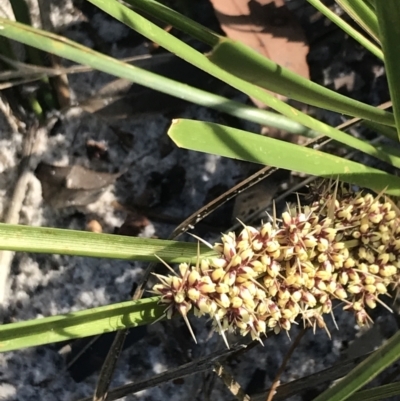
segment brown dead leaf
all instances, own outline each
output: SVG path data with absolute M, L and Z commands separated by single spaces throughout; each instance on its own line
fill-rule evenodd
M 304 77 L 309 79 L 309 69 L 306 59 L 308 48 L 302 28 L 285 5 L 283 0 L 211 0 L 217 17 L 223 30 L 229 38 L 240 41 L 282 66 Z
M 87 205 L 97 200 L 107 187 L 123 174 L 122 172 L 113 174 L 104 172 L 99 172 L 77 165 L 63 167 L 51 165 L 41 162 L 35 171 L 35 175 L 41 181 L 43 199 L 51 206 L 55 208 L 60 208 L 72 206 L 80 206 Z

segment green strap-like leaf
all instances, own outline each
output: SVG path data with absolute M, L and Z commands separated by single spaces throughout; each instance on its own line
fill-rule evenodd
M 5 224 L 0 223 L 0 249 L 5 250 L 83 256 L 120 259 L 125 260 L 157 261 L 159 260 L 155 255 L 169 263 L 181 263 L 196 259 L 197 251 L 197 244 L 166 240 L 95 233 L 72 230 Z M 216 254 L 206 246 L 201 246 L 200 251 L 202 255 L 209 257 Z
M 323 4 L 321 0 L 306 0 L 313 6 L 346 33 L 358 42 L 378 58 L 383 60 L 383 54 L 382 50 L 349 24 L 329 8 Z
M 395 395 L 400 395 L 400 382 L 396 382 L 365 390 L 359 391 L 355 393 L 346 400 L 350 401 L 380 401 L 387 398 L 397 396 Z
M 125 3 L 129 4 L 151 16 L 182 31 L 204 43 L 212 46 L 217 45 L 220 35 L 181 14 L 159 2 L 151 0 L 125 0 Z
M 397 0 L 387 0 L 383 1 L 377 1 L 375 5 L 379 23 L 379 28 L 381 41 L 385 56 L 385 67 L 388 80 L 389 88 L 392 101 L 399 139 L 400 139 L 400 56 L 399 58 L 400 50 L 399 46 L 400 42 L 400 2 Z
M 198 92 L 193 96 L 193 88 L 148 72 L 101 54 L 69 40 L 47 32 L 42 31 L 11 21 L 0 18 L 0 35 L 29 44 L 53 53 L 93 67 L 120 77 L 125 78 L 165 93 L 172 93 L 176 96 L 181 96 L 188 100 L 192 100 L 198 103 L 202 95 Z M 386 161 L 388 157 L 381 151 L 366 143 L 314 119 L 279 100 L 265 91 L 228 74 L 212 64 L 201 54 L 190 48 L 196 55 L 196 59 L 205 63 L 214 70 L 218 71 L 222 74 L 215 74 L 218 78 L 223 79 L 229 77 L 232 85 L 245 92 L 264 101 L 276 110 L 297 122 L 317 132 L 329 136 L 338 141 Z M 150 24 L 151 28 L 156 28 L 165 34 L 165 32 L 144 19 L 140 20 L 143 29 Z M 214 104 L 215 108 L 223 108 L 224 103 L 215 105 L 214 99 L 206 98 L 203 103 Z M 188 46 L 178 41 L 182 46 Z M 122 10 L 125 14 L 126 7 Z
M 88 0 L 112 16 L 174 53 L 191 63 L 242 91 L 263 101 L 271 107 L 290 118 L 330 137 L 342 143 L 385 161 L 400 168 L 400 158 L 395 154 L 388 155 L 385 151 L 377 148 L 368 143 L 353 137 L 345 133 L 320 122 L 297 110 L 257 87 L 235 77 L 213 64 L 201 54 L 136 13 L 114 1 L 96 0 Z M 268 60 L 243 45 L 232 46 L 233 42 L 225 39 L 218 47 L 224 47 L 230 56 L 226 57 L 224 68 L 229 68 L 239 64 L 240 56 L 237 49 L 247 49 L 258 62 Z M 292 89 L 294 83 L 290 81 L 291 77 L 296 80 L 296 75 L 285 70 L 273 63 L 278 71 L 278 80 L 280 73 L 286 72 L 285 79 L 281 81 L 282 86 L 286 82 Z M 393 125 L 394 122 L 393 115 L 382 110 L 368 105 L 362 105 L 382 116 L 381 122 L 390 120 Z M 266 74 L 263 67 L 253 71 L 256 76 Z M 325 105 L 327 99 L 321 94 L 319 95 L 320 105 Z M 302 78 L 306 83 L 305 94 L 308 88 L 316 84 Z M 350 105 L 346 104 L 343 109 L 350 110 Z
M 279 86 L 270 81 L 279 94 L 284 92 L 291 98 L 306 102 L 315 100 L 317 105 L 321 107 L 388 125 L 394 125 L 394 118 L 392 114 L 377 108 L 354 100 L 338 94 L 312 82 L 277 65 L 244 45 L 225 39 L 221 39 L 219 44 L 214 50 L 211 57 L 212 63 L 202 54 L 138 14 L 114 0 L 88 0 L 110 15 L 161 46 L 199 68 L 249 95 L 256 98 L 275 110 L 301 123 L 299 119 L 303 119 L 305 125 L 312 129 L 312 118 L 292 108 L 254 85 L 250 84 L 253 72 L 257 77 L 257 85 L 266 76 L 279 81 Z M 245 80 L 236 78 L 236 72 L 242 73 L 246 67 L 245 60 L 250 63 Z M 229 57 L 218 57 L 219 51 L 229 52 Z M 232 49 L 232 43 L 239 45 L 237 49 Z M 216 66 L 215 61 L 223 63 Z M 284 74 L 284 79 L 279 76 Z
M 313 401 L 343 401 L 347 399 L 359 389 L 372 380 L 380 373 L 400 358 L 400 332 L 397 332 L 393 337 L 356 367 L 344 378 L 314 399 Z
M 163 30 L 141 16 L 125 7 L 121 4 L 111 0 L 107 1 L 103 0 L 87 0 L 99 7 L 106 12 L 135 30 L 191 63 L 220 79 L 228 83 L 247 94 L 257 98 L 288 117 L 316 131 L 326 135 L 346 145 L 354 148 L 385 161 L 397 167 L 400 167 L 400 158 L 394 154 L 388 155 L 384 151 L 377 148 L 368 143 L 353 137 L 341 131 L 320 122 L 297 110 L 257 87 L 233 76 L 212 63 L 200 53 Z M 363 105 L 382 116 L 381 122 L 390 120 L 393 125 L 394 122 L 393 115 L 382 110 L 368 105 Z M 236 61 L 234 49 L 230 47 L 231 41 L 225 40 L 220 46 L 228 46 L 232 51 L 231 57 L 226 60 L 227 65 L 235 65 Z M 306 80 L 307 85 L 311 86 L 315 84 Z M 257 59 L 267 60 L 258 54 Z M 277 66 L 278 70 L 282 70 L 281 67 Z M 258 73 L 262 74 L 261 68 Z M 231 60 L 235 60 L 233 64 Z
M 266 89 L 305 103 L 344 114 L 357 116 L 366 119 L 378 122 L 377 117 L 382 124 L 393 125 L 393 116 L 387 112 L 379 112 L 380 117 L 377 116 L 377 108 L 365 104 L 333 91 L 315 83 L 275 63 L 249 47 L 239 42 L 230 39 L 222 38 L 217 46 L 215 46 L 209 56 L 210 61 L 227 71 L 240 78 Z
M 179 147 L 198 151 L 277 167 L 327 178 L 334 178 L 339 177 L 343 181 L 372 189 L 377 192 L 384 191 L 390 195 L 400 196 L 400 178 L 370 167 L 345 159 L 315 150 L 240 130 L 212 123 L 180 119 L 174 121 L 167 133 Z
M 292 133 L 309 137 L 314 137 L 318 134 L 301 124 L 281 115 L 252 107 L 231 100 L 164 77 L 104 55 L 84 46 L 60 36 L 8 20 L 0 18 L 0 35 L 29 45 L 85 65 L 88 65 L 98 70 L 135 82 L 152 89 L 207 107 L 247 120 L 260 124 L 275 127 Z
M 337 3 L 345 10 L 348 15 L 352 18 L 378 43 L 380 43 L 380 38 L 378 24 L 378 20 L 373 8 L 369 4 L 363 0 L 336 0 Z M 386 0 L 378 0 L 386 4 Z
M 331 110 L 376 121 L 369 113 L 376 113 L 375 108 L 349 98 L 312 82 L 274 63 L 242 44 L 239 45 L 239 51 L 224 58 L 217 55 L 221 48 L 216 42 L 223 43 L 228 40 L 213 33 L 205 40 L 206 35 L 194 24 L 194 28 L 189 28 L 190 20 L 183 16 L 179 19 L 177 13 L 156 2 L 147 0 L 128 0 L 127 2 L 144 11 L 149 13 L 216 48 L 211 54 L 210 59 L 215 62 L 225 70 L 248 81 L 264 87 L 272 91 L 286 95 L 291 98 Z M 89 0 L 103 10 L 131 27 L 150 39 L 202 69 L 213 74 L 210 70 L 206 70 L 198 61 L 189 61 L 190 48 L 186 50 L 186 55 L 177 51 L 173 37 L 166 39 L 168 34 L 163 31 L 164 35 L 153 28 L 147 31 L 143 29 L 142 24 L 134 13 L 121 11 L 123 6 L 115 6 L 113 1 L 97 0 Z M 371 45 L 367 47 L 382 58 L 382 51 L 364 38 Z M 383 124 L 393 125 L 393 117 L 387 116 Z M 362 40 L 362 35 L 350 27 L 352 33 Z M 273 104 L 265 103 L 273 108 Z M 119 18 L 123 14 L 125 18 Z M 237 42 L 231 42 L 237 46 Z M 262 66 L 259 60 L 263 60 Z M 230 81 L 225 81 L 231 85 Z
M 380 124 L 375 123 L 371 121 L 365 120 L 363 120 L 361 124 L 366 127 L 377 132 L 378 133 L 388 138 L 393 141 L 398 141 L 398 137 L 397 130 L 395 127 L 391 127 Z
M 28 347 L 41 345 L 90 336 L 153 323 L 162 316 L 165 306 L 158 305 L 159 297 L 154 297 L 145 299 L 114 304 L 56 316 L 48 317 L 22 322 L 0 325 L 0 352 L 9 351 Z

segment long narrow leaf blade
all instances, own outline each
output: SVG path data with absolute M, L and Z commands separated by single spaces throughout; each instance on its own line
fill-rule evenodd
M 0 35 L 29 45 L 91 67 L 110 74 L 170 95 L 241 118 L 260 124 L 279 128 L 295 134 L 313 137 L 317 134 L 303 125 L 284 116 L 264 110 L 257 109 L 212 93 L 172 80 L 99 53 L 89 48 L 57 35 L 37 29 L 5 19 L 0 18 Z
M 378 23 L 377 17 L 373 9 L 363 0 L 335 0 L 349 15 L 357 23 L 377 42 L 380 42 Z M 382 3 L 386 3 L 386 0 L 382 2 Z
M 400 4 L 398 0 L 386 0 L 384 1 L 376 1 L 376 10 L 379 22 L 379 28 L 383 50 L 385 55 L 385 67 L 388 80 L 390 93 L 393 104 L 393 109 L 399 138 L 400 140 L 400 70 L 399 66 L 400 62 L 399 54 L 400 32 Z
M 348 401 L 379 401 L 387 398 L 397 396 L 395 395 L 400 395 L 400 382 L 396 382 L 365 390 L 359 391 L 348 398 Z
M 6 324 L 0 326 L 0 352 L 9 351 L 34 346 L 47 344 L 105 333 L 142 325 L 151 324 L 162 316 L 165 306 L 157 305 L 159 297 L 154 297 L 135 301 L 131 301 L 99 307 L 87 310 L 22 322 Z
M 211 62 L 205 56 L 133 11 L 114 0 L 87 0 L 126 25 L 173 53 L 203 70 L 249 95 L 254 97 L 283 114 L 289 116 L 290 112 L 287 114 L 277 107 L 284 108 L 281 102 L 271 95 L 253 85 L 231 74 L 232 70 L 238 62 L 243 60 L 243 55 L 239 53 L 234 53 L 232 58 L 224 60 L 223 69 Z M 329 102 L 327 89 L 301 77 L 293 73 L 288 74 L 286 70 L 274 63 L 269 62 L 273 64 L 271 74 L 274 68 L 280 72 L 285 71 L 285 78 L 284 82 L 292 87 L 291 97 L 298 100 L 302 101 L 306 98 L 312 102 L 313 95 L 324 102 L 323 106 L 330 110 L 335 110 L 332 104 L 338 106 L 337 111 L 388 125 L 394 125 L 394 119 L 392 114 L 360 102 L 344 97 L 330 90 Z M 268 60 L 257 53 L 253 51 L 252 56 L 257 57 L 257 62 Z M 264 65 L 256 70 L 259 78 L 268 71 L 262 72 Z M 222 39 L 216 48 L 220 49 L 221 45 L 227 43 L 228 39 Z M 272 75 L 279 79 L 279 74 Z M 320 95 L 322 90 L 325 96 Z M 303 114 L 297 111 L 298 116 Z M 257 63 L 253 63 L 256 68 Z M 303 91 L 307 95 L 302 95 Z M 297 99 L 298 95 L 302 98 Z
M 347 399 L 359 389 L 372 380 L 380 373 L 400 358 L 400 332 L 398 332 L 381 347 L 356 367 L 344 378 L 314 399 L 313 401 L 343 401 Z
M 70 255 L 109 258 L 126 260 L 159 261 L 155 255 L 169 263 L 180 263 L 195 259 L 197 252 L 197 244 L 165 240 L 95 233 L 72 230 L 5 224 L 0 223 L 0 249 L 5 250 Z M 203 245 L 200 249 L 202 255 L 209 256 L 215 254 Z
M 327 178 L 334 178 L 338 177 L 343 181 L 372 189 L 377 192 L 384 191 L 389 194 L 400 196 L 400 177 L 393 176 L 382 171 L 348 160 L 315 150 L 255 134 L 217 124 L 180 119 L 174 121 L 167 133 L 179 147 L 218 155 L 287 169 Z
M 376 111 L 375 107 L 367 105 L 326 88 L 307 79 L 275 63 L 249 47 L 239 42 L 230 39 L 222 38 L 217 46 L 215 46 L 209 56 L 210 61 L 234 75 L 246 81 L 271 91 L 308 104 L 330 110 L 349 115 L 359 116 L 365 119 L 375 119 L 376 116 L 371 116 L 372 108 Z M 389 123 L 388 112 L 380 113 L 387 124 Z M 393 120 L 389 125 L 393 125 Z
M 369 40 L 362 34 L 357 30 L 355 29 L 342 18 L 335 13 L 330 8 L 323 4 L 321 0 L 306 0 L 314 7 L 324 15 L 346 33 L 361 44 L 364 47 L 381 60 L 383 60 L 383 53 L 381 49 Z
M 216 33 L 198 23 L 168 7 L 160 2 L 151 0 L 125 0 L 125 3 L 129 4 L 151 16 L 186 33 L 204 43 L 213 46 L 217 44 L 220 36 Z
M 192 87 L 189 91 L 187 86 L 134 67 L 94 51 L 67 39 L 30 27 L 0 18 L 0 35 L 34 46 L 81 63 L 89 65 L 97 69 L 120 77 L 125 78 L 165 93 L 172 93 L 176 96 L 192 100 Z M 399 166 L 400 168 L 400 161 L 395 158 L 390 158 L 383 152 L 375 148 L 371 145 L 344 133 L 307 115 L 279 100 L 264 90 L 232 76 L 211 63 L 202 55 L 189 47 L 195 53 L 201 67 L 206 71 L 212 73 L 218 78 L 228 82 L 238 89 L 249 95 L 253 96 L 294 121 L 340 142 L 371 155 Z M 211 101 L 208 97 L 204 102 L 210 107 L 223 110 L 225 102 L 214 104 L 215 98 Z M 143 27 L 160 28 L 151 25 L 149 21 L 143 20 L 147 23 Z M 200 93 L 197 93 L 193 101 L 202 104 L 199 100 Z M 389 120 L 394 117 L 389 112 Z M 385 113 L 383 120 L 388 120 Z M 376 108 L 378 112 L 383 110 Z M 180 46 L 185 45 L 180 42 Z

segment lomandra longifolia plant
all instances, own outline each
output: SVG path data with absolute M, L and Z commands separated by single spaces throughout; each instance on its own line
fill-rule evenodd
M 299 205 L 283 213 L 280 219 L 274 217 L 259 228 L 245 225 L 238 235 L 232 232 L 222 236 L 221 242 L 214 245 L 213 249 L 219 253 L 218 257 L 198 260 L 196 265 L 180 264 L 179 273 L 166 276 L 158 275 L 160 282 L 153 287 L 153 292 L 160 295 L 168 319 L 178 312 L 185 318 L 190 309 L 197 316 L 207 315 L 212 318 L 214 330 L 226 337 L 223 333 L 237 331 L 244 335 L 250 333 L 253 339 L 259 339 L 271 328 L 277 333 L 283 330 L 288 331 L 299 318 L 308 326 L 326 328 L 323 315 L 331 313 L 334 300 L 341 301 L 343 309 L 353 313 L 358 324 L 362 326 L 372 321 L 367 311 L 382 302 L 379 296 L 387 294 L 390 286 L 398 284 L 400 267 L 400 219 L 392 202 L 379 195 L 375 196 L 369 193 L 353 192 L 342 188 L 323 192 L 317 201 L 303 207 Z
M 400 153 L 397 147 L 400 136 L 400 111 L 398 54 L 400 9 L 397 0 L 335 0 L 362 29 L 354 29 L 354 24 L 320 0 L 307 1 L 384 63 L 389 90 L 388 102 L 377 107 L 349 97 L 305 79 L 240 43 L 215 33 L 157 1 L 149 0 L 86 0 L 157 45 L 274 111 L 262 110 L 154 73 L 114 58 L 62 36 L 32 27 L 26 22 L 0 17 L 0 36 L 3 42 L 14 41 L 202 106 L 211 108 L 251 122 L 316 139 L 305 147 L 215 123 L 180 118 L 171 122 L 167 134 L 177 147 L 288 170 L 323 178 L 337 177 L 342 182 L 362 188 L 371 193 L 332 187 L 320 192 L 313 202 L 291 207 L 278 218 L 274 212 L 270 220 L 259 227 L 243 226 L 242 232 L 225 234 L 211 251 L 202 247 L 196 256 L 196 245 L 190 242 L 133 237 L 0 223 L 0 250 L 157 262 L 156 255 L 167 263 L 180 263 L 176 273 L 159 277 L 160 282 L 152 288 L 157 297 L 139 299 L 143 293 L 141 284 L 134 300 L 58 315 L 0 325 L 0 353 L 104 333 L 152 323 L 164 315 L 169 318 L 179 313 L 189 325 L 187 314 L 205 315 L 211 318 L 215 330 L 226 338 L 225 333 L 235 331 L 261 341 L 268 331 L 288 331 L 293 323 L 326 328 L 324 319 L 337 304 L 354 314 L 357 323 L 362 326 L 371 322 L 368 310 L 385 301 L 383 297 L 399 280 L 400 214 L 392 202 L 383 196 L 400 197 L 400 177 L 394 171 L 400 168 Z M 397 333 L 340 381 L 317 397 L 317 401 L 342 401 L 400 358 L 400 333 Z M 333 127 L 274 97 L 272 91 L 296 101 L 354 118 L 337 127 Z M 323 147 L 327 140 L 382 161 L 392 168 L 389 172 L 326 152 Z M 385 137 L 385 142 L 379 145 L 345 132 L 350 126 L 360 122 Z M 170 26 L 208 47 L 205 55 L 163 27 Z M 393 395 L 392 387 L 378 389 L 382 399 Z M 186 221 L 197 222 L 206 215 L 195 212 Z M 108 390 L 96 388 L 94 398 L 103 399 Z M 10 52 L 5 59 L 12 60 L 11 67 L 21 65 Z M 102 372 L 98 387 L 111 381 Z M 314 381 L 310 377 L 307 388 L 314 388 Z M 256 178 L 266 177 L 264 167 Z M 142 282 L 143 287 L 147 280 L 148 268 Z M 120 351 L 110 353 L 112 360 Z M 163 21 L 161 27 L 152 21 Z M 132 393 L 128 385 L 125 395 Z

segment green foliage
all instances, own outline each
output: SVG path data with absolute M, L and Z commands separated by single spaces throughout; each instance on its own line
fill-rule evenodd
M 96 233 L 72 230 L 5 224 L 0 223 L 0 249 L 18 251 L 82 256 L 128 260 L 137 260 L 155 262 L 160 258 L 169 263 L 176 263 L 187 262 L 196 258 L 197 244 L 164 240 Z M 205 257 L 214 253 L 204 246 L 201 246 L 201 254 Z
M 22 322 L 12 323 L 0 326 L 0 352 L 2 352 L 79 338 L 91 336 L 137 326 L 149 324 L 162 317 L 164 309 L 157 305 L 158 297 L 135 301 L 131 301 L 104 306 L 77 312 L 73 312 L 63 315 L 54 316 Z
M 290 132 L 307 136 L 325 135 L 346 146 L 384 161 L 394 167 L 400 167 L 400 154 L 394 147 L 374 146 L 319 121 L 282 102 L 263 89 L 269 89 L 306 103 L 365 119 L 365 124 L 378 130 L 392 140 L 400 138 L 400 73 L 397 47 L 400 40 L 398 1 L 337 0 L 367 34 L 362 34 L 331 12 L 319 0 L 308 0 L 329 18 L 378 57 L 384 59 L 393 106 L 393 113 L 351 99 L 297 76 L 241 44 L 225 39 L 154 0 L 126 0 L 127 4 L 175 27 L 212 47 L 211 55 L 207 57 L 168 33 L 130 8 L 115 0 L 89 0 L 95 5 L 141 34 L 199 68 L 270 107 L 278 113 L 262 111 L 180 83 L 124 63 L 67 39 L 29 26 L 26 14 L 21 14 L 18 23 L 0 17 L 0 36 L 20 42 L 35 49 L 39 49 L 166 93 L 248 120 L 285 129 Z M 180 120 L 171 125 L 169 135 L 180 147 L 283 168 L 323 177 L 332 177 L 391 195 L 400 196 L 400 182 L 398 177 L 376 169 L 318 151 L 210 123 Z M 157 261 L 155 254 L 170 263 L 192 262 L 197 256 L 197 246 L 187 243 L 86 233 L 64 230 L 15 226 L 1 224 L 0 229 L 0 249 L 138 260 Z M 0 351 L 4 351 L 118 330 L 128 327 L 153 322 L 162 315 L 162 310 L 156 305 L 158 298 L 151 298 L 143 301 L 129 302 L 53 317 L 4 325 L 0 329 Z M 337 401 L 349 398 L 356 400 L 358 390 L 380 372 L 400 357 L 398 333 L 384 346 L 351 372 L 348 376 L 316 399 Z M 398 394 L 399 388 L 381 388 L 378 397 Z M 208 257 L 215 253 L 202 247 L 200 257 Z M 31 106 L 41 116 L 43 107 L 37 103 Z M 22 10 L 26 3 L 20 0 L 11 2 Z M 4 46 L 3 54 L 11 55 L 11 48 Z M 369 398 L 366 390 L 364 399 L 376 399 L 376 394 Z M 32 60 L 40 54 L 33 49 Z

